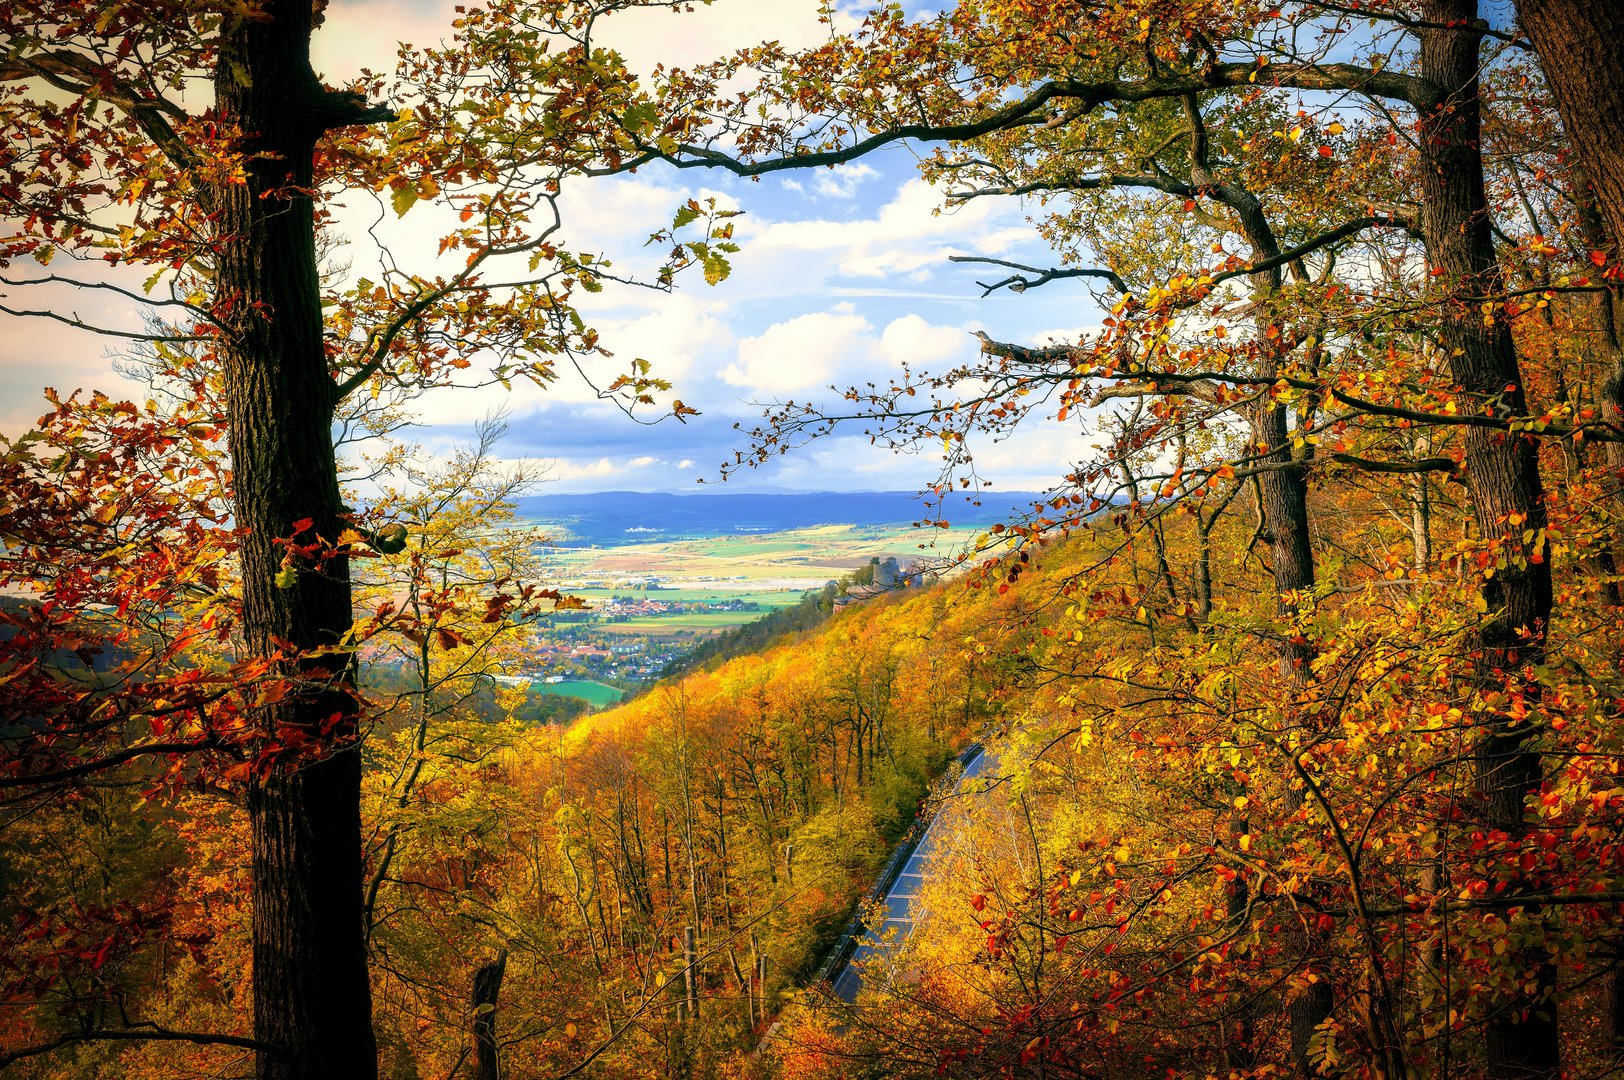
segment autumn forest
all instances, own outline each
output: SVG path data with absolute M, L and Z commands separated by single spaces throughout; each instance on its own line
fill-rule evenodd
M 329 86 L 311 64 L 327 0 L 17 0 L 0 6 L 0 315 L 8 327 L 45 322 L 112 351 L 123 393 L 48 388 L 31 428 L 0 434 L 0 1065 L 5 1077 L 387 1078 L 1376 1077 L 1606 1078 L 1624 1071 L 1624 310 L 1624 7 L 1583 0 L 994 0 L 822 7 L 823 38 L 809 47 L 765 40 L 700 63 L 634 67 L 614 46 L 616 25 L 657 0 L 489 0 L 460 7 L 435 47 L 401 47 L 395 69 Z M 968 335 L 950 363 L 876 366 L 830 401 L 783 397 L 738 429 L 718 482 L 851 434 L 896 453 L 926 497 L 922 532 L 946 529 L 948 499 L 985 492 L 984 454 L 1036 430 L 1087 434 L 1090 455 L 1041 461 L 1048 493 L 895 588 L 855 579 L 728 641 L 613 709 L 539 718 L 504 674 L 538 629 L 585 603 L 550 577 L 514 506 L 538 476 L 502 458 L 495 416 L 458 452 L 425 459 L 411 444 L 416 403 L 451 387 L 552 387 L 578 370 L 633 423 L 697 421 L 679 372 L 622 354 L 583 309 L 605 290 L 725 296 L 751 205 L 707 190 L 716 177 L 821 176 L 902 146 L 945 215 L 991 202 L 1018 207 L 1042 261 L 957 254 L 988 298 L 1070 295 L 1105 314 L 1083 334 Z M 685 195 L 645 223 L 639 252 L 607 252 L 570 232 L 564 192 L 633 173 L 668 177 Z M 341 197 L 360 192 L 414 233 L 364 277 L 343 262 Z M 906 934 L 873 901 L 929 828 L 932 858 L 909 892 Z M 140 313 L 138 332 L 87 315 L 91 295 Z M 864 926 L 851 996 L 830 991 Z

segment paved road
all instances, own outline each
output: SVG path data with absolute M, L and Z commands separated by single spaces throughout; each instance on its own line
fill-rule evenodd
M 896 948 L 912 933 L 914 905 L 920 887 L 930 872 L 933 859 L 950 844 L 955 814 L 938 813 L 885 898 L 887 917 L 883 924 L 869 929 L 834 983 L 834 990 L 839 999 L 849 1004 L 854 1004 L 863 982 L 861 968 L 867 965 L 871 980 L 887 969 L 883 958 L 888 951 Z M 990 773 L 993 760 L 990 755 L 979 753 L 966 764 L 957 792 L 970 798 L 982 798 L 980 791 L 985 785 L 976 783 L 976 778 Z

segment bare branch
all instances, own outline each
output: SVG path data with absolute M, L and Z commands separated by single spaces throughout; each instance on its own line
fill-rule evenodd
M 1383 11 L 1369 7 L 1351 7 L 1323 0 L 1300 0 L 1305 6 L 1349 15 L 1361 19 L 1370 19 L 1388 22 L 1413 30 L 1434 29 L 1476 33 L 1480 36 L 1500 41 L 1522 50 L 1532 52 L 1534 47 L 1528 40 L 1506 32 L 1495 30 L 1484 20 L 1478 19 L 1464 25 L 1452 25 L 1407 17 L 1391 11 Z
M 0 304 L 0 313 L 21 317 L 46 318 L 82 330 L 100 335 L 138 341 L 173 343 L 205 340 L 204 336 L 155 334 L 133 331 L 117 330 L 93 325 L 82 320 L 76 315 L 64 315 L 55 311 L 16 309 Z
M 961 256 L 949 256 L 950 262 L 998 265 L 1036 276 L 1033 278 L 1014 276 L 990 285 L 977 281 L 984 290 L 983 297 L 1002 287 L 1007 287 L 1018 293 L 1047 283 L 1052 280 L 1071 278 L 1092 278 L 1105 280 L 1120 293 L 1126 294 L 1128 290 L 1122 279 L 1115 273 L 1107 269 L 1083 268 L 1054 268 L 1044 269 L 987 257 Z

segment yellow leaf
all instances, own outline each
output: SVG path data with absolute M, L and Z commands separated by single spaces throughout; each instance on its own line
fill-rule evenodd
M 391 204 L 398 216 L 403 216 L 415 203 L 419 197 L 417 191 L 411 186 L 404 184 L 393 189 L 391 195 Z

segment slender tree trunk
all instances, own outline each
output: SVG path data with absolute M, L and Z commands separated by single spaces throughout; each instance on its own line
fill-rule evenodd
M 1608 1038 L 1608 1052 L 1611 1064 L 1615 1069 L 1624 1067 L 1624 955 L 1620 955 L 1621 946 L 1615 942 L 1612 969 L 1607 978 L 1603 993 L 1603 1016 Z
M 1308 515 L 1306 464 L 1295 459 L 1290 439 L 1289 407 L 1266 395 L 1253 406 L 1251 421 L 1256 462 L 1267 469 L 1258 475 L 1260 509 L 1269 535 L 1278 614 L 1283 635 L 1278 647 L 1279 674 L 1293 699 L 1300 699 L 1312 683 L 1313 646 L 1289 627 L 1299 610 L 1301 596 L 1314 585 L 1315 571 Z M 1306 932 L 1298 936 L 1305 969 L 1317 978 L 1288 1004 L 1293 1070 L 1298 1077 L 1312 1077 L 1308 1048 L 1318 1028 L 1332 1013 L 1334 1000 L 1325 958 L 1329 954 L 1322 935 Z M 1186 112 L 1192 126 L 1192 182 L 1232 210 L 1238 218 L 1256 261 L 1267 261 L 1280 256 L 1279 243 L 1257 197 L 1242 187 L 1217 182 L 1206 167 L 1206 136 L 1196 104 L 1188 102 Z M 1272 309 L 1283 278 L 1279 268 L 1252 275 L 1261 353 L 1265 356 L 1264 376 L 1278 376 L 1282 358 L 1275 344 L 1285 336 Z M 1294 770 L 1286 771 L 1286 806 L 1294 814 L 1305 800 Z M 1287 725 L 1294 728 L 1304 722 L 1298 701 L 1288 704 Z M 1250 1042 L 1250 1016 L 1241 1024 Z
M 1436 89 L 1437 100 L 1423 104 L 1420 131 L 1424 230 L 1429 264 L 1441 285 L 1449 291 L 1438 327 L 1464 413 L 1475 413 L 1491 400 L 1519 416 L 1527 411 L 1524 388 L 1508 325 L 1500 318 L 1486 322 L 1479 310 L 1480 298 L 1502 294 L 1503 284 L 1493 250 L 1483 177 L 1478 72 L 1480 36 L 1470 30 L 1478 18 L 1475 0 L 1427 0 L 1422 11 L 1428 27 L 1419 31 L 1422 77 Z M 1481 587 L 1486 610 L 1476 641 L 1476 679 L 1482 691 L 1502 691 L 1509 675 L 1541 660 L 1553 600 L 1549 559 L 1522 541 L 1526 530 L 1542 530 L 1547 520 L 1534 441 L 1480 427 L 1466 428 L 1466 466 L 1479 534 L 1502 544 L 1507 564 Z M 1554 977 L 1542 948 L 1521 956 L 1535 992 L 1514 994 L 1496 1004 L 1485 1025 L 1489 1075 L 1496 1078 L 1555 1077 L 1561 1067 Z M 1476 749 L 1476 786 L 1483 823 L 1516 839 L 1526 834 L 1525 799 L 1542 781 L 1541 759 L 1529 745 L 1531 731 L 1508 716 L 1488 715 Z
M 340 501 L 330 429 L 335 395 L 324 348 L 311 196 L 313 147 L 325 128 L 383 118 L 323 90 L 309 64 L 310 2 L 269 0 L 261 17 L 227 17 L 215 85 L 219 121 L 240 127 L 244 138 L 246 182 L 219 185 L 209 194 L 217 211 L 216 310 L 226 329 L 220 347 L 229 424 L 236 520 L 242 529 L 243 631 L 249 656 L 272 657 L 288 642 L 302 650 L 338 647 L 351 623 L 349 572 L 342 558 L 302 573 L 290 589 L 274 584 L 284 551 L 274 541 L 293 535 L 295 522 L 310 519 L 303 543 L 340 534 Z M 352 658 L 337 652 L 296 665 L 301 692 L 259 713 L 263 730 L 275 739 L 295 731 L 325 748 L 324 757 L 252 779 L 248 802 L 251 825 L 255 1036 L 284 1053 L 259 1056 L 261 1080 L 354 1080 L 376 1076 L 376 1054 L 363 930 L 360 789 Z

